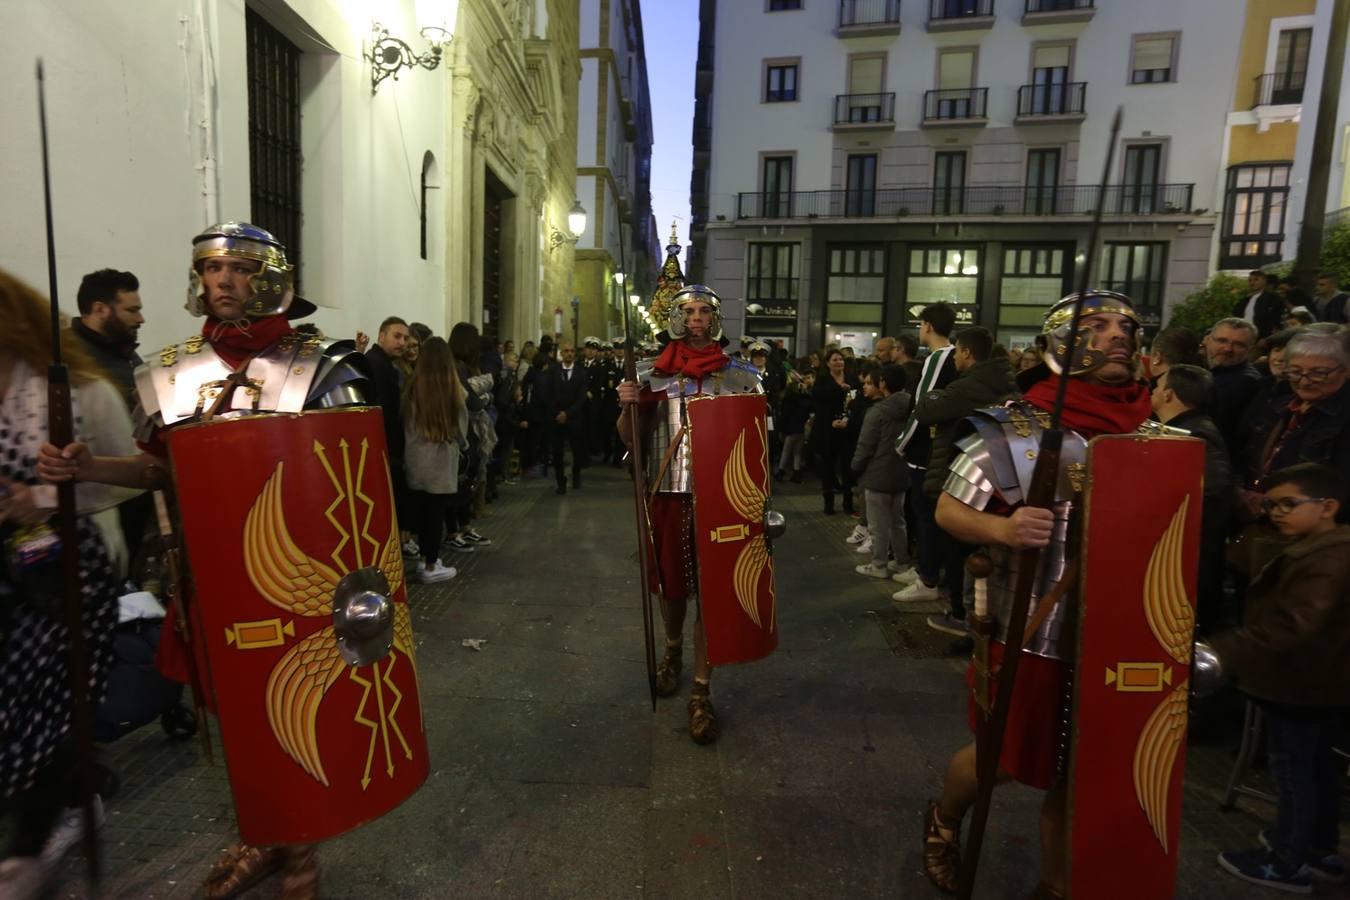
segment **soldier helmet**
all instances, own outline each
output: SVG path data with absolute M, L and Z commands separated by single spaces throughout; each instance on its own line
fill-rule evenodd
M 1051 306 L 1046 315 L 1042 330 L 1047 339 L 1048 346 L 1044 358 L 1048 367 L 1056 374 L 1064 374 L 1065 362 L 1069 352 L 1070 333 L 1074 304 L 1079 294 L 1075 293 L 1063 298 Z M 1091 290 L 1084 294 L 1081 316 L 1085 318 L 1095 314 L 1110 313 L 1122 315 L 1133 323 L 1132 354 L 1138 355 L 1138 333 L 1141 323 L 1130 299 L 1119 292 L 1104 290 Z M 1094 332 L 1080 325 L 1078 336 L 1074 344 L 1074 360 L 1067 366 L 1068 374 L 1075 376 L 1091 373 L 1104 364 L 1108 357 L 1094 345 Z
M 602 349 L 603 346 L 601 340 L 597 337 L 589 336 L 584 339 L 583 346 L 585 348 L 589 348 Z
M 188 297 L 185 305 L 190 314 L 200 317 L 209 313 L 201 273 L 203 261 L 212 257 L 232 257 L 258 261 L 262 267 L 249 279 L 253 294 L 244 303 L 245 313 L 252 317 L 282 315 L 292 319 L 301 318 L 314 312 L 316 308 L 312 303 L 296 296 L 294 290 L 294 267 L 287 261 L 284 247 L 269 231 L 248 223 L 226 222 L 208 228 L 194 238 Z
M 682 288 L 671 300 L 667 330 L 671 338 L 678 340 L 687 336 L 685 304 L 697 301 L 706 302 L 713 310 L 709 330 L 709 338 L 718 341 L 722 340 L 722 318 L 720 297 L 708 286 L 701 284 L 694 284 Z

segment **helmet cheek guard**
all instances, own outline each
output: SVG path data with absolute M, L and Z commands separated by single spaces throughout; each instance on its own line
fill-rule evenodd
M 1044 359 L 1051 371 L 1058 375 L 1080 376 L 1096 371 L 1107 362 L 1106 348 L 1096 346 L 1096 333 L 1091 329 L 1080 325 L 1076 340 L 1070 340 L 1074 304 L 1078 296 L 1075 292 L 1063 298 L 1052 306 L 1046 316 L 1042 331 L 1047 339 L 1047 350 Z M 1096 290 L 1085 293 L 1080 317 L 1109 313 L 1123 315 L 1133 324 L 1130 349 L 1132 364 L 1138 357 L 1138 334 L 1140 322 L 1131 302 L 1125 295 L 1113 291 Z M 1068 360 L 1070 343 L 1074 347 L 1072 360 Z

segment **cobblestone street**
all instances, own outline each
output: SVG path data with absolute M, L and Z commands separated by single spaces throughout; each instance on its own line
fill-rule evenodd
M 322 847 L 324 896 L 339 898 L 415 897 L 724 898 L 937 897 L 921 873 L 921 815 L 951 752 L 967 739 L 962 659 L 922 621 L 933 608 L 896 613 L 888 586 L 853 574 L 856 557 L 843 541 L 854 520 L 820 515 L 817 495 L 793 485 L 778 498 L 790 529 L 777 547 L 781 647 L 766 662 L 719 671 L 712 684 L 724 735 L 713 747 L 697 747 L 686 737 L 685 690 L 650 713 L 646 695 L 629 486 L 615 469 L 588 469 L 585 489 L 556 497 L 548 480 L 508 487 L 479 526 L 495 543 L 453 560 L 461 575 L 448 583 L 411 589 L 433 771 L 421 791 L 395 813 Z M 235 838 L 225 768 L 203 764 L 197 742 L 173 744 L 153 725 L 104 749 L 105 760 L 123 779 L 103 829 L 108 897 L 193 897 L 217 851 Z M 1270 805 L 1244 799 L 1232 813 L 1217 809 L 1236 747 L 1236 727 L 1208 728 L 1191 743 L 1178 898 L 1257 898 L 1268 894 L 1220 873 L 1213 859 L 1219 850 L 1250 846 L 1274 813 Z M 996 799 L 978 897 L 1024 898 L 1037 880 L 1036 792 L 1009 786 Z M 64 891 L 79 897 L 77 861 L 70 860 Z M 248 896 L 276 896 L 275 879 Z M 485 639 L 480 652 L 461 646 L 465 638 Z

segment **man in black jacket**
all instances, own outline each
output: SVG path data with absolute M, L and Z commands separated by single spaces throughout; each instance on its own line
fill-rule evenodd
M 957 336 L 952 360 L 959 375 L 944 389 L 932 391 L 919 399 L 915 414 L 919 426 L 930 429 L 932 436 L 929 463 L 923 489 L 931 503 L 935 504 L 946 481 L 954 437 L 959 423 L 980 408 L 993 405 L 1019 393 L 1007 355 L 993 352 L 994 342 L 992 334 L 982 326 L 962 330 Z M 973 549 L 938 529 L 938 538 L 943 560 L 944 586 L 950 608 L 946 614 L 928 617 L 928 625 L 936 630 L 959 636 L 966 633 L 964 598 L 965 559 Z
M 1335 323 L 1343 325 L 1347 323 L 1347 313 L 1350 313 L 1350 296 L 1341 291 L 1338 274 L 1333 272 L 1318 273 L 1315 284 L 1314 297 L 1315 311 L 1318 321 Z
M 1256 328 L 1250 321 L 1236 318 L 1227 318 L 1216 323 L 1204 340 L 1204 347 L 1213 381 L 1213 404 L 1210 408 L 1214 420 L 1231 451 L 1240 444 L 1240 436 L 1238 430 L 1244 411 L 1260 386 L 1260 373 L 1248 362 L 1258 337 Z
M 71 322 L 71 331 L 81 341 L 123 394 L 129 409 L 134 409 L 136 401 L 134 370 L 143 363 L 136 351 L 138 329 L 144 321 L 138 279 L 130 272 L 102 268 L 83 277 L 77 296 L 80 317 Z
M 374 395 L 383 412 L 391 478 L 395 496 L 396 513 L 400 523 L 412 522 L 412 517 L 408 505 L 406 478 L 404 470 L 404 433 L 401 415 L 401 375 L 394 362 L 402 357 L 410 335 L 408 324 L 399 317 L 391 316 L 382 321 L 375 343 L 366 353 L 374 389 Z M 405 545 L 410 535 L 405 528 Z
M 572 453 L 572 488 L 581 488 L 581 469 L 586 463 L 586 417 L 589 383 L 585 367 L 577 364 L 575 347 L 569 342 L 562 342 L 559 352 L 560 361 L 547 371 L 544 383 L 544 396 L 548 411 L 552 461 L 557 481 L 556 494 L 566 494 L 566 479 L 564 465 L 564 444 L 570 445 Z
M 1236 302 L 1232 311 L 1232 317 L 1255 323 L 1259 338 L 1263 338 L 1282 328 L 1285 314 L 1285 304 L 1279 295 L 1270 289 L 1268 275 L 1260 270 L 1253 270 L 1248 275 L 1249 295 Z
M 1223 625 L 1223 560 L 1225 536 L 1233 498 L 1230 458 L 1226 443 L 1215 423 L 1204 411 L 1212 389 L 1211 374 L 1196 366 L 1180 364 L 1171 366 L 1159 379 L 1151 395 L 1153 409 L 1159 421 L 1166 425 L 1185 430 L 1206 442 L 1206 463 L 1204 477 L 1198 593 L 1198 630 L 1207 633 Z

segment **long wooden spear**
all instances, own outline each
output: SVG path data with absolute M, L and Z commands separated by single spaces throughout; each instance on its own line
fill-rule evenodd
M 657 701 L 654 620 L 651 604 L 649 553 L 652 544 L 647 509 L 647 494 L 640 422 L 636 403 L 628 409 L 628 432 L 634 491 L 640 579 L 640 592 L 644 632 L 644 645 L 650 700 L 654 713 Z M 635 334 L 628 297 L 621 297 L 625 336 L 624 379 L 631 382 L 637 382 Z M 627 278 L 632 278 L 626 267 L 622 224 L 619 239 L 620 265 Z
M 75 481 L 68 480 L 56 484 L 58 503 L 57 519 L 61 545 L 61 565 L 63 572 L 63 609 L 69 644 L 69 677 L 71 697 L 71 725 L 74 744 L 83 829 L 82 842 L 90 884 L 96 893 L 100 880 L 100 856 L 94 803 L 97 791 L 95 769 L 91 704 L 89 694 L 90 669 L 84 628 L 82 583 L 80 569 Z M 62 360 L 61 333 L 49 163 L 48 139 L 43 65 L 39 58 L 36 66 L 41 142 L 51 322 L 51 363 L 48 369 L 48 441 L 56 447 L 65 447 L 74 440 L 69 370 Z
M 1027 548 L 1018 551 L 1018 570 L 1013 603 L 1009 615 L 1005 648 L 998 679 L 998 694 L 988 718 L 977 731 L 978 794 L 957 892 L 963 900 L 971 900 L 1005 733 L 1015 681 L 1025 640 L 1025 631 L 1031 597 L 1035 586 L 1042 555 L 1042 548 Z M 1090 230 L 1088 250 L 1073 306 L 1065 357 L 1061 360 L 1058 387 L 1049 428 L 1044 430 L 1026 499 L 1026 506 L 1053 510 L 1063 442 L 1061 422 L 1070 374 L 1075 358 L 1084 297 L 1089 288 L 1118 136 L 1122 118 L 1122 108 L 1118 107 L 1112 122 L 1099 192 L 1099 198 Z M 1049 347 L 1048 352 L 1055 355 L 1057 347 Z

